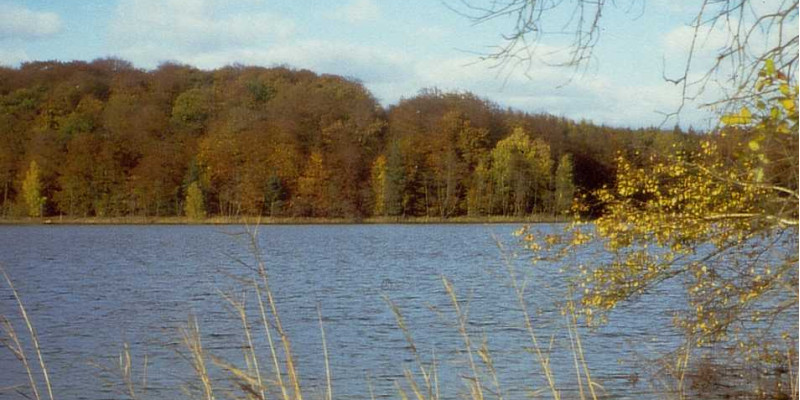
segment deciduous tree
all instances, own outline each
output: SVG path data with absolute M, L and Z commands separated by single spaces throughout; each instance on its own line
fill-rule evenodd
M 542 199 L 550 174 L 552 162 L 550 158 L 550 150 L 548 145 L 539 139 L 532 139 L 520 128 L 516 128 L 511 135 L 497 143 L 496 147 L 492 151 L 492 173 L 501 209 L 504 215 L 522 215 L 536 209 Z
M 577 275 L 576 283 L 583 310 L 589 321 L 605 321 L 617 304 L 659 294 L 661 288 L 673 282 L 684 288 L 687 305 L 676 317 L 677 324 L 686 334 L 687 345 L 691 348 L 712 343 L 737 350 L 737 360 L 747 366 L 765 365 L 774 368 L 796 368 L 796 350 L 791 338 L 797 332 L 798 282 L 798 194 L 796 176 L 798 165 L 798 88 L 768 62 L 761 72 L 756 91 L 760 95 L 753 110 L 745 107 L 722 118 L 725 126 L 703 140 L 699 149 L 685 151 L 678 149 L 666 154 L 640 155 L 641 160 L 634 162 L 626 155 L 618 154 L 616 182 L 594 193 L 604 206 L 604 212 L 591 226 L 577 220 L 563 235 L 540 235 L 529 229 L 520 232 L 538 261 L 578 254 L 577 264 L 568 264 Z M 780 163 L 788 168 L 774 175 L 768 173 L 775 150 L 788 147 L 794 150 L 781 153 Z M 581 259 L 580 254 L 591 254 L 601 245 L 611 254 L 607 261 Z M 794 181 L 787 184 L 782 174 L 794 174 Z M 735 138 L 727 150 L 720 147 L 731 137 Z
M 192 182 L 187 189 L 184 207 L 184 212 L 187 217 L 192 220 L 198 220 L 206 217 L 206 211 L 203 193 L 197 182 Z
M 39 217 L 43 215 L 43 211 L 46 200 L 46 197 L 42 196 L 41 191 L 40 171 L 37 162 L 32 160 L 26 173 L 25 178 L 22 183 L 22 192 L 23 194 L 28 216 L 33 217 Z
M 575 192 L 575 186 L 573 180 L 573 166 L 571 154 L 564 154 L 559 160 L 555 173 L 554 182 L 554 212 L 561 215 L 569 211 Z

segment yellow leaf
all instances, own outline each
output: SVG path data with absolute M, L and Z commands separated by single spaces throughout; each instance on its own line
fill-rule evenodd
M 747 107 L 743 107 L 740 111 L 739 117 L 740 116 L 741 118 L 745 118 L 747 119 L 751 118 L 752 115 L 750 111 Z
M 757 183 L 761 183 L 762 182 L 764 177 L 764 173 L 763 168 L 757 168 L 755 171 L 755 180 Z
M 721 122 L 725 125 L 745 125 L 751 123 L 752 115 L 750 111 L 747 107 L 743 107 L 738 114 L 733 114 L 725 115 L 721 117 Z
M 765 62 L 765 68 L 767 76 L 771 76 L 775 73 L 775 69 L 774 62 L 772 59 L 767 59 Z

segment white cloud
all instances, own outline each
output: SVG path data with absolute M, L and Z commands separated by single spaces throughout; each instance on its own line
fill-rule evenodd
M 653 9 L 646 9 L 645 12 L 664 12 L 675 15 L 690 16 L 695 16 L 700 10 L 701 2 L 689 2 L 670 0 L 652 0 L 643 6 L 648 7 L 649 5 Z
M 269 12 L 224 12 L 222 5 L 226 4 L 217 0 L 201 0 L 197 1 L 181 0 L 121 0 L 113 23 L 112 40 L 118 44 L 124 53 L 136 52 L 136 49 L 144 47 L 162 47 L 177 51 L 189 51 L 194 52 L 248 46 L 273 40 L 284 40 L 293 34 L 295 26 L 292 21 Z
M 398 85 L 372 87 L 367 81 L 367 86 L 379 94 L 386 93 L 406 89 L 404 96 L 411 96 L 421 87 L 436 86 L 444 90 L 467 90 L 489 99 L 505 107 L 510 107 L 530 112 L 541 112 L 578 120 L 583 119 L 615 126 L 629 126 L 634 127 L 657 126 L 664 122 L 664 114 L 676 111 L 680 101 L 680 88 L 666 82 L 644 85 L 614 82 L 605 77 L 594 74 L 574 76 L 571 69 L 545 66 L 536 63 L 526 76 L 522 71 L 516 71 L 508 75 L 498 75 L 497 70 L 490 69 L 488 63 L 474 63 L 474 58 L 462 57 L 445 60 L 431 60 L 415 64 L 414 84 L 405 87 Z M 704 123 L 704 118 L 715 119 L 709 112 L 696 109 L 696 103 L 691 103 L 682 110 L 679 121 L 673 118 L 666 122 L 668 126 L 680 121 L 685 128 L 688 120 L 697 126 Z
M 693 38 L 696 34 L 694 55 L 704 62 L 715 61 L 717 56 L 722 52 L 744 46 L 745 52 L 754 55 L 762 54 L 767 50 L 788 42 L 797 35 L 796 25 L 789 22 L 785 25 L 776 23 L 773 19 L 769 18 L 758 20 L 762 16 L 780 12 L 780 9 L 771 8 L 767 9 L 763 2 L 757 1 L 750 5 L 750 12 L 740 15 L 740 18 L 729 17 L 714 19 L 710 17 L 696 32 L 693 26 L 681 26 L 666 33 L 663 38 L 664 54 L 673 54 L 678 53 L 684 56 L 690 51 Z
M 23 62 L 31 60 L 27 53 L 23 50 L 16 49 L 8 50 L 0 48 L 0 66 L 9 67 L 16 66 Z
M 293 67 L 310 69 L 319 73 L 329 73 L 352 77 L 366 82 L 377 83 L 414 80 L 414 73 L 409 58 L 401 53 L 380 48 L 354 44 L 329 41 L 311 40 L 291 42 L 279 45 L 260 48 L 245 48 L 198 55 L 192 57 L 190 62 L 205 67 L 213 67 L 229 63 L 233 60 L 249 64 L 264 65 L 287 64 Z
M 435 55 L 423 58 L 410 48 L 405 50 L 389 45 L 367 45 L 354 41 L 335 41 L 322 38 L 300 39 L 294 36 L 295 25 L 291 21 L 274 14 L 223 10 L 221 0 L 190 1 L 186 0 L 121 0 L 112 37 L 121 57 L 129 59 L 139 66 L 153 67 L 162 61 L 172 60 L 186 63 L 205 69 L 216 68 L 233 63 L 267 66 L 286 64 L 296 68 L 306 68 L 319 73 L 331 73 L 359 79 L 385 105 L 396 103 L 400 98 L 415 96 L 421 88 L 434 86 L 444 90 L 459 90 L 470 91 L 500 104 L 532 112 L 543 112 L 575 119 L 585 118 L 595 122 L 621 126 L 659 125 L 664 117 L 657 113 L 674 111 L 681 95 L 673 85 L 655 84 L 646 87 L 627 82 L 614 82 L 596 74 L 575 77 L 571 69 L 548 67 L 542 63 L 536 63 L 527 78 L 519 68 L 506 76 L 506 72 L 490 68 L 490 63 L 476 63 L 477 56 L 465 54 L 453 56 Z M 670 45 L 677 50 L 683 43 L 685 32 L 678 30 L 664 40 L 664 46 Z M 536 53 L 551 61 L 562 55 L 540 44 Z M 419 32 L 423 37 L 449 34 L 443 30 Z M 697 121 L 702 115 L 686 107 L 690 113 L 684 120 Z M 368 13 L 355 19 L 368 20 Z M 355 1 L 340 11 L 359 3 Z
M 705 50 L 703 53 L 711 53 L 728 45 L 730 38 L 730 34 L 726 28 L 721 25 L 717 25 L 712 29 L 703 26 L 696 32 L 697 36 L 695 43 L 695 52 L 699 53 Z M 677 52 L 683 54 L 687 53 L 690 49 L 695 32 L 695 28 L 690 26 L 681 26 L 667 33 L 664 38 L 665 51 L 669 53 Z
M 45 37 L 54 35 L 60 32 L 62 28 L 62 23 L 60 18 L 57 14 L 50 12 L 38 12 L 14 4 L 4 3 L 0 3 L 0 8 L 4 9 L 0 15 L 0 39 L 32 39 Z
M 351 0 L 350 3 L 340 8 L 333 12 L 332 18 L 342 20 L 351 23 L 358 23 L 378 20 L 380 16 L 380 11 L 378 6 L 374 0 Z

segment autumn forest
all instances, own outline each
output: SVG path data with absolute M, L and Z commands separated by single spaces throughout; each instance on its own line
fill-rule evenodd
M 145 216 L 255 216 L 316 217 L 358 219 L 368 217 L 557 216 L 569 211 L 574 194 L 587 193 L 613 182 L 615 157 L 619 152 L 634 159 L 638 155 L 692 145 L 699 135 L 677 129 L 630 129 L 606 127 L 545 114 L 530 114 L 508 109 L 467 92 L 443 92 L 431 87 L 385 108 L 358 80 L 283 67 L 264 68 L 235 65 L 209 71 L 167 62 L 152 70 L 142 70 L 120 59 L 101 59 L 90 62 L 30 62 L 15 68 L 0 68 L 0 213 L 6 218 L 47 216 L 96 217 Z

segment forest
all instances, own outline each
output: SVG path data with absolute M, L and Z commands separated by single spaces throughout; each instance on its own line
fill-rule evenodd
M 417 95 L 384 108 L 358 80 L 284 67 L 229 66 L 209 71 L 167 62 L 152 70 L 139 69 L 125 60 L 108 58 L 85 62 L 32 61 L 15 68 L 0 68 L 0 214 L 5 218 L 61 216 L 76 217 L 247 216 L 347 218 L 386 217 L 528 216 L 537 215 L 558 216 L 569 212 L 575 194 L 588 194 L 614 181 L 616 156 L 623 155 L 634 160 L 643 155 L 696 146 L 703 134 L 679 129 L 633 129 L 603 126 L 542 113 L 532 114 L 504 108 L 468 92 L 444 92 L 435 88 L 421 89 Z

